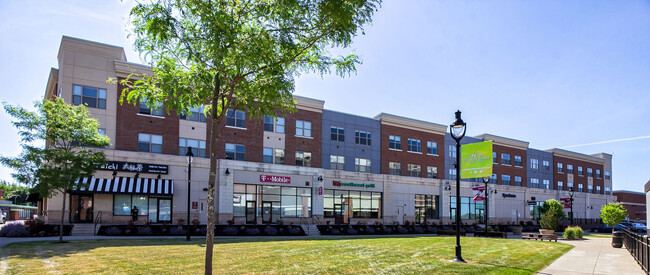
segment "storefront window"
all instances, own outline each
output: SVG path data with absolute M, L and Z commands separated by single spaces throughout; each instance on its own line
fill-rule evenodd
M 114 195 L 114 202 L 113 215 L 130 215 L 131 213 L 131 195 L 121 195 L 118 194 Z
M 381 201 L 382 193 L 378 192 L 352 191 L 344 190 L 325 190 L 324 197 L 324 213 L 325 217 L 334 217 L 344 209 L 349 209 L 346 211 L 349 215 L 351 213 L 353 218 L 381 218 Z
M 466 220 L 471 219 L 479 221 L 483 221 L 484 217 L 484 201 L 474 202 L 471 197 L 461 197 L 461 203 L 460 214 L 461 220 Z M 456 196 L 452 196 L 450 199 L 450 217 L 452 221 L 455 221 L 456 207 Z
M 171 221 L 171 199 L 167 198 L 162 198 L 150 197 L 145 195 L 115 194 L 113 204 L 113 216 L 131 216 L 131 210 L 134 206 L 138 208 L 138 214 L 141 216 L 148 216 L 150 222 L 167 221 Z
M 423 223 L 430 219 L 439 219 L 439 196 L 429 195 L 415 195 L 415 219 L 416 223 Z
M 531 219 L 539 221 L 541 218 L 541 212 L 543 205 L 544 202 L 536 202 L 536 204 L 534 205 L 529 205 L 529 210 L 530 216 L 529 214 L 530 219 Z
M 246 216 L 246 208 L 256 204 L 256 213 L 266 213 L 272 216 L 261 218 L 274 222 L 281 217 L 291 218 L 292 217 L 311 217 L 311 188 L 288 187 L 280 186 L 241 184 L 234 184 L 233 201 L 233 216 L 238 217 Z M 265 209 L 265 207 L 271 208 L 273 209 Z

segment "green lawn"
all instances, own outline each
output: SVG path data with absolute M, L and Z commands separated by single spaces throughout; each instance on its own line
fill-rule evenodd
M 216 274 L 269 273 L 346 273 L 350 274 L 365 273 L 418 274 L 534 274 L 571 249 L 570 245 L 552 242 L 467 237 L 462 239 L 463 257 L 469 263 L 463 264 L 449 262 L 454 256 L 455 237 L 392 237 L 388 238 L 267 239 L 215 239 L 214 269 Z M 61 244 L 46 242 L 14 243 L 2 248 L 2 262 L 0 266 L 0 274 L 30 274 L 61 273 L 65 274 L 96 273 L 126 274 L 177 273 L 199 274 L 203 272 L 204 250 L 204 239 L 198 239 L 188 243 L 181 239 L 129 239 L 125 240 L 82 240 Z

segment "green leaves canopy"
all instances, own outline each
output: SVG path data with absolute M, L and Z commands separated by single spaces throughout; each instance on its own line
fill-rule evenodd
M 600 216 L 604 223 L 610 226 L 614 226 L 620 223 L 625 220 L 628 215 L 627 210 L 621 205 L 617 203 L 610 203 L 606 205 L 603 205 L 600 212 Z

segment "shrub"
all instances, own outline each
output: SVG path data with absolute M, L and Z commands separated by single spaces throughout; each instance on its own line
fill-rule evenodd
M 351 227 L 347 229 L 347 233 L 351 235 L 355 235 L 358 234 L 357 230 L 355 230 L 355 229 Z
M 137 234 L 140 235 L 152 235 L 152 229 L 149 227 L 138 227 L 137 230 Z
M 602 206 L 600 213 L 600 216 L 604 223 L 610 226 L 614 226 L 622 222 L 628 216 L 627 211 L 624 207 L 617 203 L 612 203 Z
M 0 236 L 13 237 L 20 237 L 29 235 L 29 231 L 25 228 L 25 225 L 21 222 L 12 222 L 4 225 L 0 230 Z
M 405 228 L 401 226 L 400 225 L 397 229 L 398 232 L 402 234 L 406 234 L 408 233 L 408 229 Z
M 584 233 L 581 227 L 577 226 L 575 228 L 574 226 L 575 234 L 577 239 L 582 239 L 582 238 L 584 234 Z
M 182 226 L 178 225 L 180 226 L 172 227 L 170 229 L 170 231 L 169 231 L 171 235 L 184 235 L 188 232 L 186 230 L 182 228 Z
M 291 235 L 300 235 L 300 233 L 301 233 L 299 228 L 295 226 L 290 226 L 289 230 L 288 228 L 288 233 Z
M 558 201 L 554 199 L 549 200 L 545 201 L 542 207 L 541 212 L 543 213 L 542 218 L 540 221 L 540 225 L 543 229 L 556 230 L 558 222 L 566 217 L 566 215 L 564 212 L 563 207 Z
M 110 236 L 121 235 L 122 231 L 120 228 L 114 226 L 109 228 L 104 231 L 105 234 Z
M 235 227 L 226 227 L 226 228 L 222 230 L 222 232 L 224 235 L 233 236 L 238 234 L 238 229 Z
M 253 236 L 259 235 L 260 234 L 260 230 L 256 228 L 247 228 L 245 231 L 246 235 Z
M 270 236 L 274 236 L 277 235 L 278 231 L 277 229 L 271 226 L 267 226 L 264 231 L 265 234 Z
M 567 239 L 582 239 L 583 235 L 583 231 L 581 227 L 577 226 L 573 227 L 567 227 L 564 232 L 563 237 Z
M 540 221 L 540 224 L 543 229 L 552 230 L 556 230 L 558 220 L 556 217 L 556 212 L 554 211 L 548 211 L 543 214 L 543 215 Z

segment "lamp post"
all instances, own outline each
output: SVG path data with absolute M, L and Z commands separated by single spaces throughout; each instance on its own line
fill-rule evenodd
M 460 228 L 461 222 L 460 215 L 460 211 L 461 205 L 460 200 L 460 147 L 461 149 L 460 140 L 464 137 L 466 130 L 466 124 L 461 118 L 461 112 L 458 110 L 455 114 L 455 120 L 450 126 L 450 132 L 452 137 L 456 142 L 456 165 L 455 163 L 456 171 L 456 218 L 455 216 L 456 224 L 456 244 L 455 248 L 456 256 L 452 261 L 465 263 L 466 261 L 462 257 L 461 253 L 460 236 Z
M 190 213 L 191 203 L 190 199 L 191 187 L 191 166 L 193 159 L 194 155 L 192 151 L 192 147 L 190 146 L 186 155 L 186 159 L 188 164 L 188 184 L 187 205 L 187 230 L 186 241 L 191 241 L 190 234 Z
M 573 221 L 573 197 L 574 193 L 573 188 L 571 188 L 569 189 L 570 203 L 570 216 L 571 226 L 575 225 L 574 224 Z
M 490 178 L 489 177 L 485 177 L 484 176 L 483 181 L 485 185 L 485 191 L 484 189 L 485 198 L 485 233 L 489 232 L 488 231 L 488 218 L 489 214 L 488 209 L 488 193 L 489 195 L 488 188 L 488 183 Z

